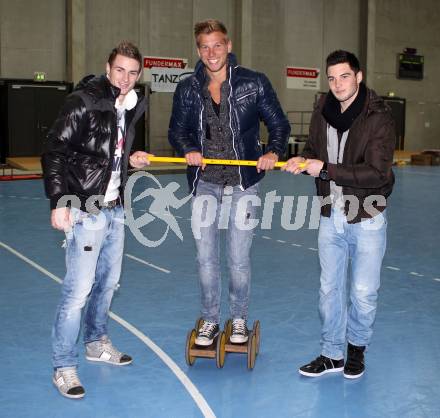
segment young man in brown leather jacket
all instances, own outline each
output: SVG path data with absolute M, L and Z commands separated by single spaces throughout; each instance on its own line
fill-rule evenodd
M 283 169 L 296 174 L 303 172 L 315 177 L 317 193 L 321 198 L 321 214 L 318 241 L 321 270 L 319 309 L 322 321 L 321 346 L 321 355 L 308 364 L 300 367 L 299 371 L 302 375 L 314 377 L 333 372 L 344 372 L 345 378 L 356 379 L 364 373 L 364 352 L 370 343 L 376 312 L 381 266 L 386 246 L 386 230 L 387 226 L 386 205 L 394 183 L 392 167 L 395 138 L 394 124 L 390 110 L 376 93 L 363 84 L 358 60 L 354 54 L 340 50 L 332 53 L 327 57 L 327 76 L 330 90 L 318 103 L 312 116 L 309 137 L 301 157 L 291 158 Z M 351 279 L 349 301 L 347 302 L 346 285 L 348 275 Z

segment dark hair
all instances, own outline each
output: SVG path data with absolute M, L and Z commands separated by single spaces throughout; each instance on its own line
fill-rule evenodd
M 220 32 L 227 36 L 227 30 L 225 26 L 221 21 L 214 19 L 206 19 L 208 20 L 201 21 L 196 23 L 194 27 L 194 34 L 196 41 L 197 43 L 198 41 L 197 39 L 199 35 L 204 34 L 209 34 L 215 32 Z
M 336 50 L 328 55 L 326 62 L 326 73 L 329 67 L 338 64 L 344 63 L 348 63 L 350 67 L 356 75 L 360 70 L 360 66 L 358 58 L 352 53 L 344 50 Z
M 137 60 L 139 63 L 139 73 L 142 68 L 142 64 L 143 60 L 138 48 L 132 43 L 128 41 L 121 41 L 111 52 L 108 58 L 108 62 L 111 67 L 117 55 L 120 55 Z

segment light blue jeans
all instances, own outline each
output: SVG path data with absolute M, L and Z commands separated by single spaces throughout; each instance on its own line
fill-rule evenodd
M 387 226 L 386 211 L 370 219 L 354 224 L 348 224 L 344 214 L 339 210 L 332 209 L 331 218 L 321 217 L 320 222 L 318 241 L 320 263 L 321 267 L 319 307 L 322 323 L 321 343 L 322 347 L 322 355 L 335 359 L 343 359 L 347 341 L 356 346 L 368 346 L 371 339 L 376 313 L 381 266 L 386 247 L 386 232 Z M 349 295 L 349 301 L 347 301 L 347 278 L 348 274 L 350 278 Z
M 220 321 L 221 285 L 220 248 L 220 233 L 222 229 L 226 229 L 226 253 L 229 272 L 229 304 L 231 317 L 247 319 L 248 313 L 251 275 L 250 254 L 253 236 L 253 230 L 257 222 L 255 218 L 258 204 L 258 183 L 243 191 L 239 186 L 232 187 L 214 184 L 200 180 L 198 184 L 196 195 L 192 201 L 192 227 L 197 249 L 197 258 L 199 269 L 199 280 L 201 295 L 201 315 L 203 319 L 217 323 Z
M 82 309 L 88 301 L 84 317 L 84 343 L 98 340 L 107 333 L 108 314 L 112 298 L 120 277 L 124 242 L 124 214 L 122 205 L 111 209 L 103 209 L 99 215 L 91 215 L 74 208 L 71 209 L 74 222 L 72 229 L 66 233 L 66 265 L 67 271 L 62 286 L 62 296 L 56 312 L 55 321 L 52 332 L 53 362 L 54 368 L 77 366 L 78 362 L 78 355 L 77 342 L 80 329 Z

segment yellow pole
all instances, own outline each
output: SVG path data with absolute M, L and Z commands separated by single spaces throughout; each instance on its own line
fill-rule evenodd
M 203 159 L 204 164 L 225 165 L 229 165 L 252 166 L 256 166 L 258 161 L 248 160 L 236 160 L 214 159 Z M 150 156 L 149 159 L 152 162 L 159 162 L 180 163 L 186 163 L 185 158 L 177 157 L 164 157 Z M 279 162 L 275 163 L 275 167 L 282 167 L 287 163 L 285 162 Z M 306 166 L 305 162 L 299 165 L 302 168 Z

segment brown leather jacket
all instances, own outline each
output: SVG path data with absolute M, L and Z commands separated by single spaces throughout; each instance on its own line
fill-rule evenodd
M 344 151 L 342 164 L 328 164 L 327 141 L 327 123 L 322 114 L 322 108 L 325 101 L 325 95 L 320 99 L 315 107 L 311 120 L 309 137 L 302 154 L 306 158 L 312 158 L 327 162 L 329 176 L 338 186 L 342 186 L 344 196 L 349 196 L 345 201 L 345 209 L 349 223 L 356 223 L 366 218 L 370 218 L 386 208 L 386 199 L 391 194 L 394 182 L 394 175 L 392 171 L 393 156 L 396 138 L 394 123 L 390 109 L 378 95 L 372 89 L 367 89 L 367 97 L 363 110 L 353 123 L 350 129 Z M 330 182 L 316 178 L 317 195 L 324 199 L 330 195 Z M 322 204 L 321 209 L 321 215 L 329 217 L 331 212 L 331 204 Z M 358 210 L 350 211 L 350 202 L 354 197 L 358 200 L 359 206 Z M 378 204 L 372 196 L 383 196 L 385 204 Z

